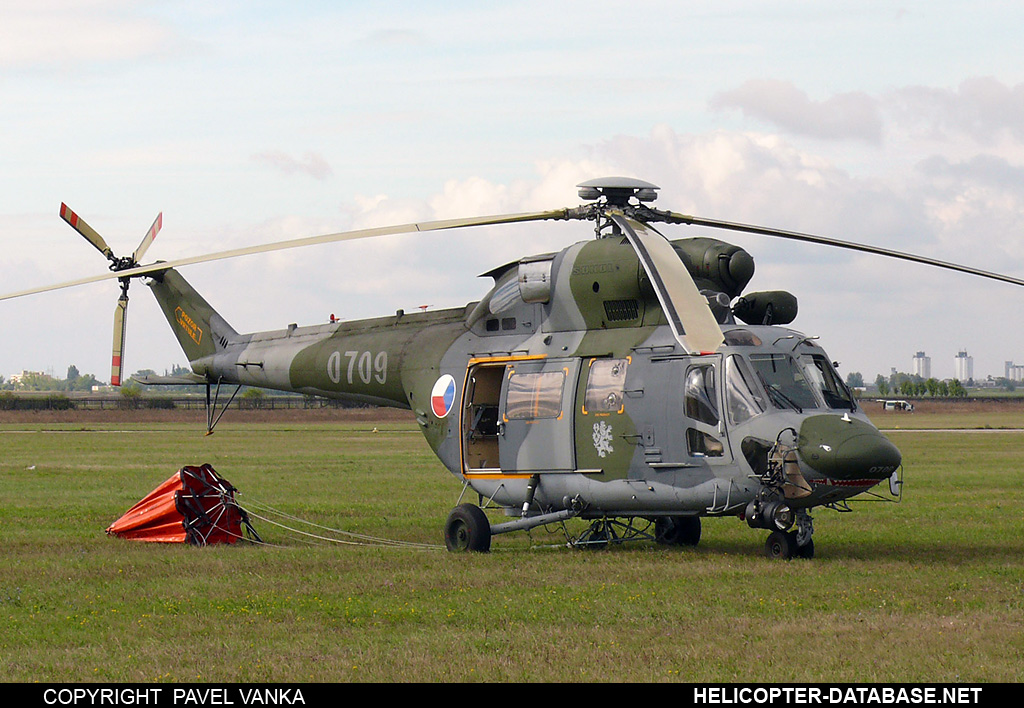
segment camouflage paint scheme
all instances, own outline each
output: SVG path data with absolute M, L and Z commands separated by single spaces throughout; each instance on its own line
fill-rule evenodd
M 411 409 L 428 443 L 447 468 L 482 496 L 519 513 L 531 477 L 540 476 L 532 506 L 541 513 L 576 507 L 583 517 L 741 514 L 762 490 L 758 468 L 784 429 L 796 433 L 786 468 L 797 489 L 787 488 L 786 501 L 797 509 L 839 502 L 888 478 L 900 464 L 899 451 L 875 429 L 855 404 L 799 406 L 786 404 L 763 385 L 747 381 L 761 412 L 747 418 L 729 412 L 735 385 L 724 372 L 729 357 L 820 357 L 816 361 L 830 362 L 824 351 L 804 335 L 783 327 L 738 324 L 727 307 L 718 314 L 726 342 L 711 355 L 688 355 L 674 338 L 634 250 L 620 237 L 611 236 L 573 244 L 558 253 L 526 258 L 490 272 L 495 284 L 483 299 L 462 308 L 392 315 L 374 319 L 239 335 L 173 268 L 154 275 L 149 283 L 196 374 L 211 382 L 233 383 Z M 700 238 L 671 242 L 699 288 L 727 302 L 739 296 L 753 272 L 753 260 L 741 249 L 717 240 Z M 526 420 L 508 415 L 508 398 L 520 379 L 563 381 L 555 412 Z M 621 389 L 608 394 L 610 410 L 588 410 L 584 402 L 592 369 L 601 361 L 621 362 L 598 367 L 624 377 Z M 689 410 L 684 387 L 695 368 L 711 398 L 711 414 L 703 421 Z M 430 405 L 433 386 L 444 374 L 453 377 L 457 391 L 450 412 L 441 418 Z M 748 296 L 749 306 L 763 309 L 763 300 L 796 310 L 792 295 L 765 293 Z M 489 416 L 495 421 L 475 424 L 472 416 Z

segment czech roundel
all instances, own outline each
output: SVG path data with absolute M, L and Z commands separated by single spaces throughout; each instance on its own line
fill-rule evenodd
M 454 379 L 451 375 L 445 374 L 436 381 L 433 387 L 431 395 L 431 407 L 434 414 L 439 418 L 445 418 L 454 406 L 456 391 L 456 384 Z

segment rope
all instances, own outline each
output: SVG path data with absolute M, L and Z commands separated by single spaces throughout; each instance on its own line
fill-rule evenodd
M 424 550 L 439 550 L 444 547 L 438 545 L 388 539 L 350 532 L 321 525 L 295 516 L 258 502 L 248 500 L 247 505 L 301 524 L 342 536 L 347 538 L 334 538 L 297 529 L 278 522 L 266 516 L 261 515 L 239 505 L 249 515 L 262 521 L 307 538 L 332 543 L 355 546 L 390 547 L 410 548 Z

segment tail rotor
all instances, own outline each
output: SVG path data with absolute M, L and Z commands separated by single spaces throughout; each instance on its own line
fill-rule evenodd
M 59 216 L 65 221 L 108 259 L 110 270 L 116 273 L 138 267 L 140 260 L 155 239 L 162 226 L 162 213 L 158 215 L 138 246 L 131 256 L 117 257 L 99 233 L 62 202 Z M 116 305 L 114 315 L 110 385 L 120 386 L 123 380 L 123 358 L 125 342 L 128 301 L 128 291 L 131 279 L 136 276 L 118 277 L 121 293 Z

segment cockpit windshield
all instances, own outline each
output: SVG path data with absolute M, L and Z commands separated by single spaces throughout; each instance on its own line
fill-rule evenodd
M 785 353 L 759 353 L 750 355 L 749 359 L 758 379 L 766 391 L 769 399 L 776 408 L 798 410 L 822 408 L 856 410 L 856 405 L 849 391 L 839 378 L 833 366 L 825 356 L 819 353 L 803 354 L 797 359 Z
M 751 354 L 749 358 L 758 378 L 765 389 L 770 400 L 776 408 L 801 411 L 808 408 L 820 408 L 819 403 L 808 383 L 807 377 L 803 369 L 790 355 L 782 353 L 766 353 L 762 354 Z

